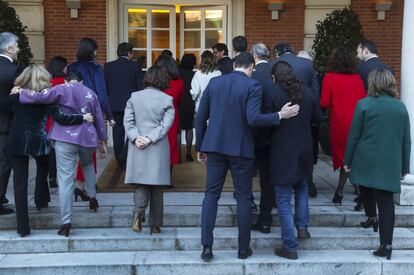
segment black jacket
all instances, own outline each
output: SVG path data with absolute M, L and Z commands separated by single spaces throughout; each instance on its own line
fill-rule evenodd
M 288 63 L 292 66 L 295 76 L 306 86 L 310 88 L 319 99 L 320 95 L 320 87 L 318 78 L 312 62 L 312 61 L 304 58 L 298 57 L 291 53 L 287 53 L 282 55 L 275 61 L 271 64 L 272 66 L 278 61 L 284 61 Z
M 272 129 L 270 141 L 271 145 L 270 170 L 271 184 L 280 185 L 293 184 L 306 179 L 311 174 L 313 163 L 313 148 L 311 128 L 311 123 L 321 123 L 323 116 L 318 101 L 308 86 L 302 85 L 303 98 L 300 104 L 300 110 L 298 115 L 292 118 L 281 121 L 280 125 Z M 287 93 L 284 88 L 276 84 L 270 94 L 271 100 L 265 103 L 265 108 L 266 112 L 277 112 L 290 100 Z
M 394 72 L 391 67 L 381 61 L 381 59 L 377 57 L 374 57 L 365 62 L 361 62 L 357 67 L 357 71 L 363 81 L 366 92 L 368 88 L 368 77 L 369 73 L 376 69 L 385 69 L 389 70 L 393 75 L 395 73 Z
M 10 93 L 14 85 L 14 81 L 20 72 L 19 66 L 13 63 L 8 59 L 0 55 L 0 100 L 6 98 Z M 0 109 L 0 133 L 5 134 L 9 132 L 11 126 L 12 118 L 12 113 L 3 109 Z
M 126 103 L 129 99 L 132 93 L 139 90 L 143 89 L 143 74 L 142 70 L 136 62 L 131 61 L 124 57 L 121 57 L 117 59 L 104 65 L 104 72 L 108 98 L 112 112 L 124 112 L 126 105 Z
M 75 115 L 63 114 L 57 106 L 58 105 L 39 105 L 21 104 L 19 100 L 19 95 L 13 94 L 0 101 L 0 108 L 8 110 L 12 109 L 14 115 L 13 117 L 13 121 L 8 138 L 8 143 L 7 148 L 9 154 L 20 156 L 41 156 L 49 154 L 50 150 L 50 145 L 47 138 L 47 134 L 45 130 L 45 125 L 48 115 L 51 115 L 56 122 L 63 125 L 73 125 L 83 123 L 83 115 L 79 114 Z

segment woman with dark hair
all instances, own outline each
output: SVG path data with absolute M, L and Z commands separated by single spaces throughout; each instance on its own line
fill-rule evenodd
M 263 102 L 264 112 L 269 113 L 280 111 L 284 105 L 288 103 L 300 105 L 299 115 L 284 121 L 278 126 L 271 129 L 270 138 L 270 182 L 274 183 L 275 197 L 278 208 L 278 213 L 282 234 L 283 246 L 274 250 L 276 255 L 290 259 L 297 259 L 297 250 L 298 244 L 293 230 L 296 225 L 298 239 L 309 239 L 310 235 L 307 229 L 309 219 L 307 178 L 313 167 L 313 149 L 311 127 L 312 123 L 319 124 L 323 116 L 318 103 L 311 89 L 301 84 L 294 74 L 292 67 L 286 61 L 279 61 L 272 68 L 273 85 L 269 100 Z M 293 220 L 291 205 L 292 193 L 293 189 L 295 194 L 295 216 Z
M 214 77 L 222 75 L 222 73 L 219 69 L 213 53 L 207 50 L 202 53 L 201 58 L 201 63 L 198 70 L 195 74 L 192 80 L 191 85 L 191 90 L 190 92 L 195 103 L 195 112 L 197 112 L 200 102 L 202 95 L 210 80 Z
M 125 179 L 125 184 L 135 185 L 134 198 L 134 204 L 135 204 L 132 229 L 136 232 L 141 232 L 143 218 L 146 209 L 150 203 L 149 219 L 150 233 L 160 233 L 163 220 L 163 187 L 171 185 L 170 172 L 170 153 L 167 134 L 174 121 L 174 113 L 173 98 L 162 91 L 168 88 L 169 82 L 169 77 L 159 66 L 152 66 L 147 71 L 144 77 L 144 89 L 132 94 L 126 105 L 124 120 L 125 131 L 128 139 L 131 143 L 128 149 Z
M 366 214 L 368 219 L 364 224 L 372 225 L 375 233 L 379 227 L 380 247 L 374 252 L 375 256 L 391 259 L 393 234 L 395 220 L 394 193 L 401 193 L 401 181 L 410 171 L 410 153 L 411 147 L 409 115 L 404 104 L 398 98 L 397 86 L 393 74 L 386 69 L 376 69 L 368 75 L 368 86 L 367 97 L 359 101 L 356 107 L 347 142 L 344 160 L 344 169 L 350 176 L 350 182 L 359 186 Z M 378 221 L 376 211 L 377 206 L 379 217 Z
M 366 96 L 363 83 L 360 77 L 356 72 L 357 59 L 354 51 L 347 47 L 341 47 L 334 50 L 330 58 L 328 65 L 328 72 L 323 78 L 320 102 L 321 108 L 330 108 L 330 137 L 333 165 L 334 170 L 340 168 L 340 173 L 338 185 L 334 196 L 331 202 L 341 204 L 343 196 L 343 190 L 347 179 L 347 175 L 343 168 L 343 158 L 345 150 L 346 140 L 347 139 L 355 107 L 358 101 Z M 354 210 L 359 210 L 360 206 L 356 206 Z
M 47 69 L 51 76 L 52 77 L 51 82 L 52 87 L 61 84 L 65 84 L 65 79 L 67 72 L 67 66 L 68 62 L 67 59 L 61 56 L 54 56 L 51 60 Z M 55 154 L 53 146 L 49 155 L 49 169 L 48 173 L 49 181 L 49 185 L 52 189 L 57 187 L 56 175 L 57 177 L 56 166 L 56 159 Z M 45 127 L 46 132 L 49 132 L 51 126 L 53 122 L 52 117 L 49 117 Z
M 167 55 L 160 55 L 155 64 L 162 69 L 169 77 L 170 79 L 168 88 L 163 91 L 172 97 L 173 99 L 175 114 L 174 121 L 168 133 L 168 139 L 170 148 L 171 168 L 175 165 L 180 163 L 180 151 L 178 147 L 179 121 L 180 123 L 179 114 L 179 107 L 181 103 L 184 93 L 184 83 L 180 76 L 178 68 L 173 58 Z
M 95 58 L 97 54 L 98 46 L 96 41 L 90 38 L 85 37 L 80 40 L 77 51 L 77 61 L 68 66 L 68 73 L 76 71 L 80 73 L 83 79 L 83 84 L 97 94 L 100 105 L 106 120 L 110 122 L 110 126 L 114 124 L 114 122 L 107 95 L 104 73 L 102 66 L 95 62 Z M 84 184 L 85 178 L 80 164 L 78 166 L 76 179 L 79 184 L 79 188 L 75 188 L 74 193 L 76 201 L 79 195 L 83 201 L 88 201 L 90 197 L 85 193 Z M 96 154 L 94 151 L 93 158 L 95 172 L 96 174 Z
M 182 102 L 180 106 L 180 128 L 185 131 L 186 145 L 187 145 L 186 156 L 187 161 L 193 161 L 191 151 L 193 139 L 194 117 L 194 112 L 195 104 L 193 100 L 190 92 L 191 88 L 191 82 L 193 78 L 194 74 L 193 70 L 197 60 L 195 54 L 189 53 L 191 54 L 184 54 L 181 60 L 180 66 L 179 70 L 181 79 L 183 79 L 184 83 L 184 94 Z

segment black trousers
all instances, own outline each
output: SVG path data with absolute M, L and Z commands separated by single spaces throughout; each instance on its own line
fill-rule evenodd
M 5 134 L 1 133 L 0 136 L 0 204 L 2 203 L 1 202 L 5 197 L 7 190 L 8 183 L 11 172 L 11 165 L 9 157 L 7 151 L 7 146 L 8 134 Z
M 395 221 L 395 209 L 392 192 L 371 188 L 366 187 L 359 185 L 362 201 L 363 202 L 366 216 L 371 217 L 377 217 L 376 209 L 378 206 L 379 222 L 380 245 L 392 244 L 393 237 L 393 233 Z
M 20 156 L 10 155 L 11 164 L 14 172 L 13 175 L 14 195 L 16 208 L 17 228 L 17 232 L 23 234 L 30 233 L 30 228 L 28 214 L 28 202 L 27 198 L 28 192 L 28 180 L 29 160 L 29 156 Z M 50 202 L 50 195 L 47 182 L 48 164 L 48 155 L 44 156 L 35 157 L 37 166 L 37 171 L 35 193 L 34 200 L 36 205 L 40 204 Z
M 270 183 L 270 147 L 265 146 L 261 146 L 256 149 L 256 161 L 258 165 L 260 180 L 261 195 L 260 198 L 260 212 L 257 223 L 261 225 L 270 226 L 272 222 L 271 212 L 275 204 L 274 186 Z
M 113 112 L 113 117 L 116 123 L 114 127 L 113 128 L 113 138 L 114 152 L 116 160 L 119 166 L 124 166 L 126 162 L 127 152 L 127 142 L 125 142 L 125 132 L 124 128 L 123 123 L 124 112 Z
M 49 156 L 49 163 L 48 168 L 49 166 L 48 173 L 49 182 L 56 182 L 57 180 L 57 176 L 56 159 L 55 151 L 52 147 Z
M 213 233 L 215 225 L 219 200 L 228 170 L 231 171 L 237 204 L 237 220 L 239 232 L 238 241 L 240 250 L 247 250 L 249 246 L 251 237 L 251 227 L 252 217 L 251 204 L 252 180 L 254 165 L 254 159 L 230 156 L 219 153 L 208 153 L 207 164 L 206 190 L 202 205 L 201 226 L 201 241 L 202 245 L 212 245 L 214 240 Z

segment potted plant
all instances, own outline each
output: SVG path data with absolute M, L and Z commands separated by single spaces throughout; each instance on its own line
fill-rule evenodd
M 358 14 L 348 8 L 345 8 L 341 10 L 336 10 L 328 14 L 323 21 L 318 21 L 316 28 L 317 30 L 312 48 L 315 54 L 314 63 L 316 69 L 321 79 L 327 71 L 326 65 L 333 50 L 340 46 L 347 46 L 355 50 L 363 38 L 362 28 L 360 23 Z M 324 153 L 330 155 L 329 121 L 329 112 L 326 112 L 324 121 L 320 126 L 320 130 L 319 134 L 321 147 Z

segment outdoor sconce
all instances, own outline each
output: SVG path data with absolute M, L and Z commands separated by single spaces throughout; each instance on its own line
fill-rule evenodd
M 392 2 L 380 2 L 375 5 L 375 9 L 377 12 L 377 20 L 385 20 L 385 12 L 390 10 L 391 6 L 392 6 Z
M 274 20 L 278 20 L 279 18 L 279 11 L 281 11 L 283 7 L 283 2 L 281 1 L 277 1 L 279 2 L 272 2 L 268 3 L 268 10 L 271 11 L 271 19 Z
M 81 1 L 79 0 L 66 0 L 66 5 L 71 11 L 71 18 L 78 18 L 78 9 L 82 8 L 81 7 Z

